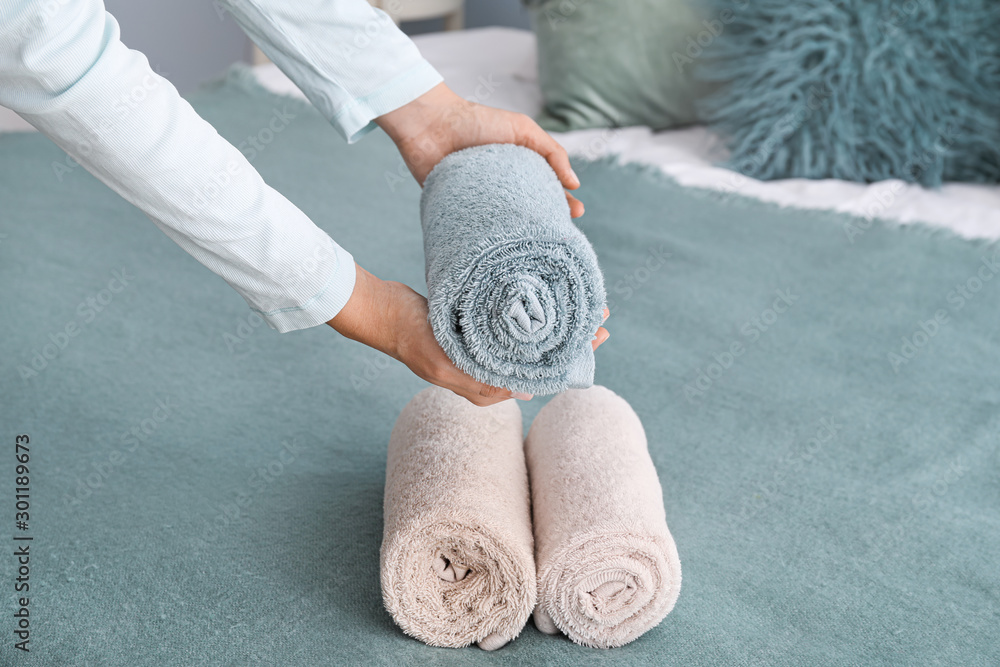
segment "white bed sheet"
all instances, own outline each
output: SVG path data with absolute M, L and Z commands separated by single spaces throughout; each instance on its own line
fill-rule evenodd
M 1000 185 L 948 184 L 936 191 L 897 181 L 885 181 L 868 185 L 835 180 L 794 179 L 764 182 L 746 178 L 732 171 L 714 166 L 723 155 L 718 139 L 702 126 L 655 133 L 645 127 L 580 131 L 553 135 L 573 154 L 593 158 L 616 154 L 623 161 L 651 164 L 686 185 L 729 191 L 788 206 L 834 210 L 889 219 L 905 224 L 920 221 L 951 230 L 967 238 L 1000 238 Z M 494 106 L 534 115 L 541 107 L 541 95 L 536 73 L 536 48 L 532 32 L 503 28 L 478 29 L 416 36 L 414 40 L 427 59 L 441 72 L 449 86 L 465 98 Z M 255 66 L 254 71 L 261 85 L 275 92 L 303 97 L 294 84 L 272 64 Z M 30 131 L 32 127 L 7 110 L 0 107 L 0 131 Z M 585 187 L 579 194 L 586 203 Z

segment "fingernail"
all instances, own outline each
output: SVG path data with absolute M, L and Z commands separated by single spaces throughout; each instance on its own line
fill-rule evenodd
M 530 401 L 534 396 L 531 394 L 519 392 L 512 392 L 512 397 L 519 400 Z
M 579 178 L 576 174 L 571 167 L 570 172 L 570 174 L 577 187 L 579 187 L 581 183 L 580 179 Z
M 607 320 L 610 314 L 609 308 L 605 308 L 603 311 L 603 318 L 602 323 Z

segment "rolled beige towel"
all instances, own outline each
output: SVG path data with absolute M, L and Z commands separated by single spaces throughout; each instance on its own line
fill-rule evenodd
M 528 484 L 523 449 L 521 412 L 512 399 L 483 409 L 446 390 L 432 386 L 416 395 L 400 414 L 390 437 L 384 503 L 384 534 L 381 552 L 381 580 L 384 605 L 405 633 L 433 646 L 462 647 L 475 642 L 488 651 L 499 647 L 520 634 L 537 600 Z
M 539 413 L 532 424 L 525 446 L 532 491 L 534 529 L 539 588 L 535 625 L 549 635 L 560 629 L 576 643 L 606 649 L 627 644 L 658 624 L 672 609 L 680 592 L 681 572 L 676 546 L 666 523 L 661 487 L 650 455 L 642 423 L 626 401 L 602 386 L 581 390 L 569 390 L 555 397 Z

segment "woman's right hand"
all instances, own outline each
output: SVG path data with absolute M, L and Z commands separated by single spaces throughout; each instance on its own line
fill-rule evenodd
M 328 324 L 343 335 L 380 351 L 402 362 L 413 372 L 426 381 L 450 390 L 479 406 L 488 406 L 510 398 L 529 400 L 531 395 L 513 393 L 508 390 L 480 383 L 458 369 L 447 356 L 436 341 L 428 317 L 428 306 L 425 298 L 404 284 L 392 281 L 382 281 L 357 265 L 356 282 L 352 296 L 341 310 Z M 593 343 L 595 349 L 608 338 L 609 333 L 601 326 Z

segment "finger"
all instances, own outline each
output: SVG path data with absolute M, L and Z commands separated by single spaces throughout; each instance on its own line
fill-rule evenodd
M 470 383 L 463 380 L 458 382 L 445 382 L 437 385 L 452 392 L 458 396 L 472 403 L 478 407 L 487 407 L 511 398 L 509 395 L 496 394 L 491 396 L 487 396 L 490 392 L 486 390 L 486 386 L 474 382 Z
M 482 384 L 468 378 L 473 386 L 471 389 L 464 393 L 466 398 L 479 407 L 487 407 L 514 397 L 508 390 L 490 385 Z
M 597 348 L 609 338 L 610 334 L 604 327 L 600 327 L 597 332 L 596 336 L 592 342 L 592 347 L 595 352 Z
M 566 150 L 553 138 L 529 118 L 525 117 L 526 122 L 521 132 L 521 139 L 518 143 L 534 150 L 543 156 L 555 172 L 564 187 L 571 190 L 580 187 L 580 182 L 573 170 Z
M 602 323 L 607 320 L 610 315 L 610 311 L 608 308 L 604 308 L 603 311 L 603 318 Z
M 503 388 L 485 384 L 476 381 L 456 368 L 455 370 L 461 380 L 448 387 L 454 392 L 469 400 L 478 406 L 485 407 L 510 399 L 529 400 L 533 398 L 532 394 L 511 391 Z
M 470 393 L 461 389 L 453 387 L 445 387 L 458 396 L 468 401 L 478 407 L 489 407 L 505 400 L 509 400 L 510 397 L 505 397 L 485 398 L 474 392 Z
M 582 216 L 585 212 L 585 208 L 582 202 L 568 192 L 565 192 L 570 209 L 571 218 L 577 218 Z
M 445 354 L 438 345 L 440 358 L 439 367 L 446 370 L 435 378 L 424 377 L 429 381 L 447 389 L 480 407 L 486 407 L 513 398 L 511 392 L 505 389 L 481 383 L 459 369 Z
M 478 395 L 488 399 L 496 397 L 504 393 L 510 393 L 503 389 L 493 386 L 484 384 L 479 387 Z

